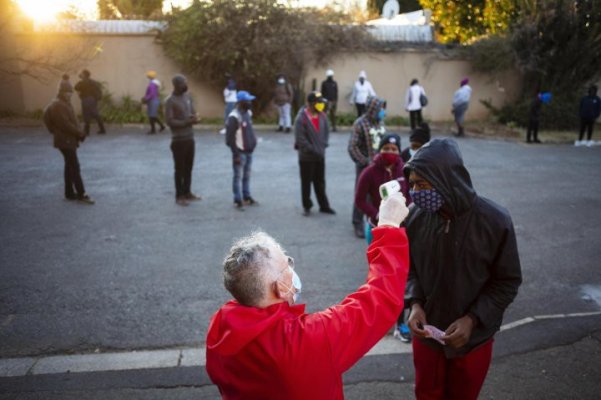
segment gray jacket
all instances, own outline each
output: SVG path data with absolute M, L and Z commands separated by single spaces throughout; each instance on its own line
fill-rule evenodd
M 307 115 L 305 106 L 300 109 L 295 120 L 295 148 L 298 152 L 299 160 L 304 161 L 319 161 L 325 159 L 325 150 L 328 146 L 329 134 L 329 129 L 326 114 L 322 112 L 319 113 L 319 131 L 316 131 L 312 122 Z
M 196 114 L 192 99 L 188 94 L 185 93 L 181 95 L 170 94 L 165 103 L 165 114 L 166 124 L 170 127 L 172 134 L 172 140 L 175 141 L 193 139 L 193 125 L 191 121 L 192 116 Z

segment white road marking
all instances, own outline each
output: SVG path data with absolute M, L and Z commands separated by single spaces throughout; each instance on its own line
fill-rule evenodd
M 71 372 L 90 372 L 183 367 L 201 367 L 206 365 L 206 353 L 205 348 L 193 347 L 191 348 L 141 351 L 50 356 L 0 359 L 0 377 L 15 377 L 28 375 L 57 374 Z M 380 340 L 365 356 L 377 355 L 407 354 L 412 352 L 412 346 L 389 335 Z M 503 325 L 500 330 L 505 331 L 540 320 L 558 319 L 601 315 L 601 311 L 564 314 L 544 315 L 528 317 Z

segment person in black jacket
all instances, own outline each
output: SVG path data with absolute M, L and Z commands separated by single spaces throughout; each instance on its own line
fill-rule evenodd
M 85 135 L 79 128 L 77 120 L 70 101 L 73 91 L 71 84 L 67 81 L 63 80 L 59 85 L 59 89 L 57 97 L 44 109 L 43 120 L 48 130 L 54 137 L 53 141 L 54 147 L 58 149 L 63 155 L 65 164 L 64 166 L 65 198 L 68 200 L 76 200 L 83 203 L 90 204 L 94 204 L 94 201 L 86 194 L 80 172 L 80 167 L 77 155 L 77 150 L 79 143 L 85 139 Z
M 84 130 L 87 136 L 89 134 L 91 121 L 96 120 L 98 124 L 99 128 L 98 134 L 105 134 L 106 132 L 104 124 L 98 110 L 98 103 L 102 97 L 102 90 L 99 82 L 92 79 L 89 71 L 85 69 L 79 74 L 80 80 L 75 86 L 75 91 L 77 91 L 81 100 L 82 111 L 84 122 Z
M 323 96 L 327 101 L 327 111 L 329 116 L 330 122 L 332 128 L 332 132 L 336 132 L 336 115 L 338 96 L 338 87 L 337 83 L 334 79 L 334 72 L 331 68 L 326 71 L 326 79 L 321 84 L 321 92 Z
M 453 139 L 432 139 L 419 149 L 404 167 L 404 173 L 409 180 L 410 194 L 414 204 L 406 221 L 406 227 L 410 245 L 410 269 L 406 291 L 412 308 L 408 323 L 414 337 L 413 354 L 416 371 L 415 390 L 417 399 L 477 399 L 491 361 L 493 336 L 500 328 L 505 310 L 514 299 L 522 280 L 521 269 L 513 223 L 508 211 L 492 201 L 478 195 L 473 188 L 470 176 L 464 164 L 457 144 Z M 445 345 L 433 340 L 432 326 L 444 331 L 441 338 Z
M 302 203 L 304 211 L 303 215 L 309 216 L 313 203 L 311 199 L 311 185 L 313 185 L 321 213 L 330 214 L 336 214 L 330 206 L 326 193 L 325 170 L 325 150 L 328 145 L 329 133 L 327 118 L 324 112 L 326 102 L 320 92 L 311 92 L 307 97 L 307 104 L 299 110 L 295 122 L 295 148 L 298 152 L 301 183 Z
M 579 138 L 575 143 L 575 146 L 583 146 L 585 145 L 589 147 L 593 145 L 592 137 L 593 129 L 596 119 L 598 119 L 601 114 L 601 98 L 597 96 L 597 86 L 594 85 L 589 88 L 587 96 L 582 97 L 580 103 L 579 112 L 581 120 Z M 583 140 L 585 131 L 587 132 L 587 141 Z

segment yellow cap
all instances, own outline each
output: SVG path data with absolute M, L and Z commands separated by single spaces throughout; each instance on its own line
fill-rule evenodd
M 148 70 L 150 71 L 147 71 L 146 75 L 147 77 L 152 79 L 156 77 L 156 72 L 152 70 Z

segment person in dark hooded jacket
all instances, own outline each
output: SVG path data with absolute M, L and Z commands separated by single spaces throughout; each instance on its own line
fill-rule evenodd
M 371 162 L 378 150 L 380 141 L 386 132 L 385 128 L 381 123 L 385 115 L 386 101 L 377 97 L 367 97 L 366 106 L 366 110 L 354 123 L 348 146 L 348 151 L 351 158 L 355 164 L 356 170 L 355 191 L 358 179 L 361 173 Z M 353 202 L 353 209 L 352 222 L 356 236 L 360 238 L 364 238 L 364 230 L 363 215 Z
M 508 211 L 490 200 L 476 194 L 470 176 L 464 165 L 457 143 L 451 139 L 434 139 L 422 146 L 405 165 L 404 172 L 409 181 L 410 194 L 414 204 L 406 221 L 410 247 L 411 264 L 407 287 L 411 308 L 409 324 L 413 337 L 413 351 L 416 373 L 415 390 L 417 399 L 477 399 L 491 361 L 493 336 L 500 328 L 504 312 L 517 294 L 522 278 L 514 227 Z M 443 345 L 430 338 L 431 325 L 444 331 Z

